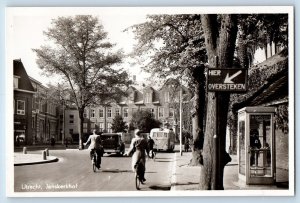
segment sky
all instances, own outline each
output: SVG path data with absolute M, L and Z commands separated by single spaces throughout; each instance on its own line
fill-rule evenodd
M 30 11 L 16 14 L 13 17 L 11 22 L 8 26 L 11 28 L 12 38 L 11 51 L 13 59 L 21 59 L 27 71 L 28 75 L 41 82 L 45 85 L 48 83 L 56 83 L 57 77 L 46 77 L 36 63 L 37 55 L 31 50 L 34 48 L 40 48 L 41 45 L 46 45 L 48 42 L 46 36 L 42 33 L 45 31 L 51 26 L 51 20 L 63 15 L 74 15 L 75 12 L 64 13 L 65 9 L 57 11 L 54 11 L 49 9 L 42 13 L 35 13 Z M 96 11 L 95 16 L 96 14 L 104 27 L 104 31 L 108 32 L 108 38 L 110 42 L 116 44 L 116 49 L 123 49 L 126 55 L 132 51 L 133 46 L 136 42 L 134 39 L 134 35 L 131 31 L 124 32 L 125 29 L 135 24 L 141 23 L 146 21 L 146 15 L 143 13 L 122 13 L 117 10 L 113 12 L 106 12 Z M 122 67 L 129 71 L 130 75 L 138 75 L 137 82 L 143 83 L 149 75 L 143 72 L 137 65 L 133 66 L 125 59 Z
M 184 12 L 191 13 L 195 12 L 198 13 L 200 11 L 189 8 L 178 10 L 174 9 L 144 8 L 122 8 L 114 7 L 113 9 L 108 7 L 89 7 L 81 8 L 77 7 L 69 8 L 58 7 L 58 8 L 53 7 L 51 8 L 15 8 L 8 10 L 9 17 L 7 22 L 8 50 L 8 54 L 12 57 L 10 61 L 14 59 L 21 59 L 27 71 L 28 75 L 41 82 L 45 85 L 50 82 L 56 85 L 59 78 L 54 76 L 48 77 L 42 74 L 42 71 L 36 63 L 37 55 L 31 50 L 34 48 L 40 48 L 41 45 L 49 44 L 46 37 L 43 33 L 45 31 L 51 26 L 51 20 L 63 15 L 67 16 L 79 14 L 87 14 L 97 16 L 103 25 L 106 32 L 108 32 L 108 38 L 111 43 L 115 43 L 117 49 L 124 49 L 125 54 L 129 54 L 132 50 L 135 43 L 134 34 L 130 31 L 124 32 L 125 29 L 133 25 L 145 22 L 147 14 L 159 13 L 180 13 Z M 150 81 L 146 79 L 149 78 L 151 74 L 143 72 L 138 65 L 132 65 L 132 60 L 126 58 L 121 66 L 128 71 L 132 78 L 133 75 L 137 76 L 135 81 L 139 84 L 150 84 Z M 259 56 L 261 56 L 262 52 L 256 54 L 256 62 L 260 62 Z M 158 82 L 155 80 L 151 79 L 153 84 Z M 249 12 L 246 8 L 244 12 Z

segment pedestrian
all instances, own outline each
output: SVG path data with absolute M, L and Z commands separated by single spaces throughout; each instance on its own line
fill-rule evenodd
M 147 141 L 149 150 L 149 156 L 150 158 L 154 158 L 154 152 L 153 151 L 154 147 L 154 143 L 155 143 L 153 139 L 152 139 L 150 135 L 149 136 Z
M 16 146 L 20 146 L 20 139 L 18 134 L 16 137 Z
M 185 152 L 188 152 L 189 150 L 189 138 L 187 137 L 185 137 L 185 142 L 184 146 Z
M 55 137 L 53 135 L 50 140 L 52 148 L 53 146 L 54 148 L 55 142 Z
M 97 159 L 95 165 L 99 170 L 101 167 L 101 158 L 103 155 L 103 149 L 101 141 L 100 135 L 96 134 L 96 130 L 93 130 L 93 134 L 89 136 L 88 140 L 83 144 L 86 145 L 90 142 L 90 144 L 88 148 L 90 151 L 90 157 L 92 161 L 93 159 L 93 155 L 95 151 L 97 154 Z
M 141 161 L 143 166 L 143 173 L 142 173 L 140 178 L 142 183 L 146 181 L 144 174 L 146 169 L 146 152 L 149 157 L 149 149 L 147 141 L 143 137 L 141 133 L 141 131 L 137 130 L 137 131 L 134 138 L 132 139 L 130 147 L 128 151 L 125 155 L 126 156 L 133 154 L 132 155 L 132 169 L 134 173 L 138 163 Z

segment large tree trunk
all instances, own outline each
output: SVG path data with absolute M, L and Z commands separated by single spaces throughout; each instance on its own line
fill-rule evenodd
M 204 71 L 205 67 L 203 66 L 199 66 L 194 70 L 193 75 L 194 80 L 196 85 L 195 88 L 195 94 L 193 103 L 192 122 L 193 130 L 192 135 L 193 133 L 192 154 L 192 158 L 190 164 L 192 166 L 203 164 L 202 152 L 204 139 L 203 124 L 204 120 L 205 108 L 205 78 Z
M 205 134 L 203 152 L 203 165 L 200 176 L 199 188 L 203 190 L 217 190 L 224 189 L 223 184 L 223 174 L 224 166 L 231 160 L 229 155 L 225 152 L 226 140 L 226 135 L 227 117 L 229 101 L 229 93 L 221 93 L 209 92 L 207 98 L 207 110 Z M 221 15 L 221 26 L 218 33 L 217 30 L 217 15 L 201 15 L 201 21 L 205 36 L 205 41 L 210 68 L 217 68 L 219 63 L 221 68 L 228 68 L 232 67 L 236 36 L 237 34 L 237 24 L 235 15 Z

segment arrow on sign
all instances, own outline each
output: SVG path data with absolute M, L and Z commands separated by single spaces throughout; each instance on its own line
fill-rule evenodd
M 242 71 L 240 70 L 234 74 L 233 75 L 229 77 L 229 73 L 228 72 L 224 81 L 224 83 L 235 83 L 231 80 L 233 79 L 242 73 Z

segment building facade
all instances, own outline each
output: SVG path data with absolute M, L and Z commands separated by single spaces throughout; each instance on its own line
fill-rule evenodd
M 83 126 L 83 133 L 89 133 L 94 129 L 100 132 L 112 132 L 111 126 L 116 115 L 121 115 L 128 127 L 134 113 L 140 110 L 146 110 L 150 111 L 155 119 L 159 120 L 163 124 L 167 124 L 176 131 L 179 125 L 179 112 L 180 90 L 180 86 L 178 82 L 174 80 L 169 80 L 158 91 L 151 87 L 144 87 L 141 91 L 134 87 L 130 87 L 127 91 L 127 97 L 123 97 L 119 103 L 113 102 L 105 105 L 95 106 L 90 106 L 85 109 L 84 116 L 85 120 Z M 78 130 L 79 118 L 78 111 L 74 108 L 65 110 L 65 134 L 67 135 L 78 134 Z M 186 106 L 190 104 L 191 96 L 191 92 L 185 87 L 181 86 L 183 106 Z M 188 108 L 183 108 L 184 115 L 190 119 L 184 119 L 185 124 L 183 125 L 185 129 L 190 130 L 191 128 L 191 120 L 190 112 L 187 111 Z
M 30 80 L 34 89 L 33 101 L 32 106 L 32 124 L 33 144 L 49 144 L 51 136 L 58 142 L 62 141 L 62 136 L 59 130 L 60 120 L 59 109 L 60 105 L 58 105 L 58 98 L 55 98 L 55 95 L 51 94 L 50 90 L 46 87 L 40 82 L 30 77 Z
M 13 108 L 14 116 L 14 140 L 15 146 L 18 146 L 28 144 L 32 144 L 33 140 L 32 133 L 33 126 L 32 125 L 32 100 L 34 93 L 34 89 L 31 83 L 24 66 L 21 60 L 13 60 L 13 82 L 14 96 L 13 94 L 14 100 Z

